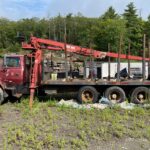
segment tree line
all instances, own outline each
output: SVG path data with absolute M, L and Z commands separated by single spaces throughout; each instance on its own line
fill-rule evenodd
M 122 15 L 117 14 L 115 10 L 111 5 L 108 9 L 104 14 L 97 18 L 91 18 L 83 16 L 81 13 L 74 15 L 70 13 L 64 17 L 60 14 L 53 18 L 48 18 L 38 19 L 40 18 L 23 19 L 16 21 L 12 21 L 5 18 L 0 18 L 0 49 L 1 53 L 12 52 L 21 52 L 21 46 L 17 39 L 17 35 L 23 35 L 25 38 L 25 40 L 29 40 L 31 34 L 37 37 L 51 39 L 64 42 L 64 34 L 66 30 L 67 36 L 67 43 L 83 46 L 81 47 L 91 47 L 98 50 L 104 51 L 108 51 L 108 42 L 111 46 L 111 51 L 117 52 L 119 48 L 120 37 L 122 37 L 122 53 L 127 53 L 128 47 L 130 43 L 131 54 L 136 55 L 141 55 L 141 53 L 143 42 L 143 35 L 146 34 L 147 38 L 150 38 L 150 15 L 146 21 L 141 18 L 138 14 L 135 5 L 131 1 L 126 7 Z

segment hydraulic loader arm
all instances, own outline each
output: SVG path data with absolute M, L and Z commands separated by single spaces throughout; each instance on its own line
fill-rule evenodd
M 118 53 L 109 52 L 105 52 L 88 48 L 86 48 L 70 44 L 67 44 L 66 42 L 66 46 L 65 48 L 65 43 L 52 40 L 48 39 L 37 38 L 32 36 L 30 39 L 30 44 L 24 43 L 22 44 L 22 48 L 27 49 L 46 49 L 55 51 L 64 50 L 66 49 L 67 52 L 74 53 L 81 55 L 88 56 L 93 56 L 95 58 L 105 58 L 107 55 L 107 57 L 118 58 Z M 125 59 L 136 60 L 140 60 L 144 59 L 142 57 L 130 55 L 120 54 L 120 59 Z M 145 58 L 145 60 L 149 60 L 149 58 Z

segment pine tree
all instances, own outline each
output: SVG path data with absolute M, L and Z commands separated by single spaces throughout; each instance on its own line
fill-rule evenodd
M 125 9 L 125 11 L 123 15 L 125 20 L 126 20 L 126 24 L 128 35 L 128 42 L 132 42 L 131 43 L 132 54 L 136 55 L 140 55 L 141 53 L 142 44 L 143 30 L 143 23 L 142 19 L 138 17 L 137 13 L 137 9 L 135 7 L 133 2 L 132 2 L 127 5 L 127 9 Z M 128 46 L 128 43 L 127 44 Z
M 148 20 L 145 22 L 144 31 L 147 36 L 147 37 L 150 41 L 150 14 L 148 17 Z
M 101 18 L 104 19 L 115 19 L 119 17 L 120 16 L 116 13 L 115 9 L 111 6 L 112 7 L 109 7 L 107 11 L 103 14 Z

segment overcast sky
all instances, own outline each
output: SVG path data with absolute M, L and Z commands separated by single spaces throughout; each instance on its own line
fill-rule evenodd
M 115 9 L 117 13 L 122 14 L 127 4 L 128 4 L 133 1 L 137 9 L 137 13 L 143 17 L 145 20 L 150 13 L 150 1 L 148 0 L 0 0 L 0 17 L 4 17 L 13 20 L 18 20 L 24 18 L 28 18 L 37 17 L 41 18 L 45 17 L 46 19 L 49 15 L 50 17 L 57 16 L 60 12 L 60 14 L 65 15 L 69 13 L 78 14 L 76 13 L 81 12 L 84 16 L 93 17 L 98 17 L 104 13 L 108 8 L 109 6 L 113 6 Z

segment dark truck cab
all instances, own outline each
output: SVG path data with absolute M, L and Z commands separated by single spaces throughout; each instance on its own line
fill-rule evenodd
M 2 103 L 7 96 L 12 95 L 10 96 L 15 96 L 17 97 L 28 92 L 29 78 L 29 69 L 27 61 L 28 59 L 26 55 L 17 55 L 11 54 L 13 55 L 4 55 L 3 60 L 1 60 L 0 71 L 0 103 Z

